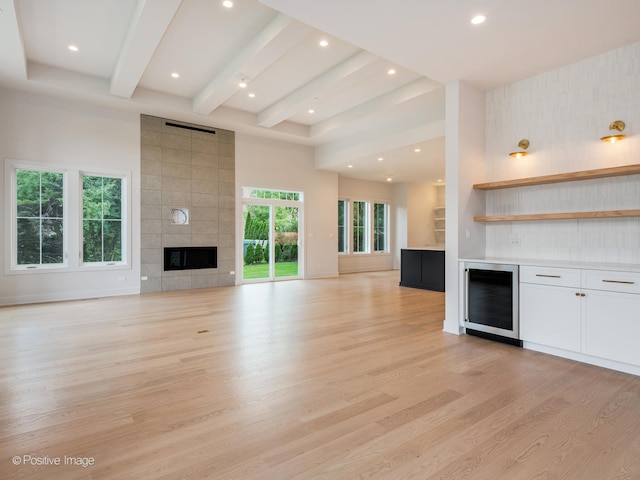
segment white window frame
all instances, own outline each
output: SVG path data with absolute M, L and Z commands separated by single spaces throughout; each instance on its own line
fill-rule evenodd
M 6 159 L 4 163 L 5 189 L 5 223 L 10 225 L 5 230 L 5 274 L 14 275 L 65 272 L 96 271 L 101 270 L 131 270 L 131 191 L 130 187 L 132 172 L 113 171 L 98 169 L 87 170 L 51 163 L 36 162 L 12 159 Z M 59 173 L 63 173 L 63 242 L 64 264 L 24 265 L 17 265 L 17 183 L 16 170 L 29 170 Z M 82 235 L 82 175 L 88 175 L 117 178 L 121 178 L 123 182 L 122 200 L 123 258 L 121 262 L 100 262 L 82 263 L 83 244 Z
M 372 252 L 375 254 L 386 254 L 390 253 L 389 241 L 390 213 L 390 207 L 389 203 L 380 201 L 371 201 L 371 238 Z M 384 212 L 385 216 L 384 221 L 384 230 L 385 248 L 381 250 L 375 250 L 375 205 L 382 205 L 384 208 Z
M 348 255 L 350 252 L 350 244 L 351 246 L 350 237 L 351 230 L 350 223 L 351 216 L 350 213 L 350 201 L 344 198 L 340 198 L 337 200 L 343 202 L 344 213 L 344 236 L 343 240 L 344 246 L 344 251 L 338 251 L 338 255 Z M 338 236 L 340 236 L 339 229 L 338 231 Z M 338 238 L 338 243 L 340 240 Z
M 127 175 L 90 171 L 79 171 L 79 196 L 80 202 L 79 223 L 79 232 L 80 236 L 79 245 L 79 253 L 80 265 L 83 267 L 98 267 L 123 266 L 128 264 L 129 253 L 129 245 L 128 238 L 129 224 L 128 220 L 129 216 L 128 211 L 129 202 L 128 187 L 128 179 Z M 83 226 L 84 216 L 84 211 L 83 178 L 86 176 L 91 176 L 107 178 L 116 178 L 121 180 L 121 236 L 122 260 L 118 261 L 104 262 L 85 262 L 83 254 L 84 250 L 84 230 Z
M 391 205 L 388 201 L 340 198 L 337 200 L 345 202 L 346 216 L 345 222 L 346 230 L 345 234 L 346 238 L 344 252 L 338 252 L 339 256 L 358 255 L 389 255 L 391 251 L 390 244 L 390 227 L 391 223 L 390 219 Z M 366 251 L 359 252 L 353 251 L 353 234 L 354 230 L 353 219 L 353 210 L 355 202 L 365 203 L 365 231 Z M 375 246 L 375 240 L 374 209 L 376 204 L 385 206 L 385 250 L 374 250 Z
M 6 264 L 10 272 L 58 271 L 62 271 L 68 269 L 68 253 L 69 237 L 68 232 L 69 228 L 68 181 L 68 172 L 64 169 L 54 166 L 37 163 L 10 161 L 5 161 L 5 189 L 6 193 L 5 202 L 6 207 L 5 212 L 6 218 L 10 220 L 10 227 L 7 231 L 8 237 L 6 243 L 9 251 L 8 256 L 10 260 Z M 17 239 L 17 170 L 23 170 L 55 173 L 62 174 L 63 178 L 63 262 L 54 264 L 27 264 L 21 265 L 17 263 L 18 252 Z
M 350 202 L 351 220 L 350 226 L 351 242 L 353 249 L 351 253 L 355 255 L 365 255 L 371 253 L 371 224 L 370 220 L 371 214 L 370 202 L 366 200 L 357 199 Z M 360 203 L 364 204 L 364 233 L 363 238 L 365 243 L 363 251 L 355 251 L 355 241 L 353 240 L 354 232 L 354 225 L 353 223 L 355 215 L 352 214 L 356 203 Z

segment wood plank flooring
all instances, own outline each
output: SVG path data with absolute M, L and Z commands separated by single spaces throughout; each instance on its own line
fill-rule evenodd
M 442 333 L 445 294 L 399 287 L 398 272 L 377 272 L 322 279 L 0 308 L 0 478 L 14 479 L 82 480 L 257 479 L 532 479 L 640 479 L 640 378 L 476 338 Z

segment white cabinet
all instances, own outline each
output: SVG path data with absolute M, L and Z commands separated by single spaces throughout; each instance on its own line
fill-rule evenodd
M 571 269 L 548 267 L 533 267 L 521 266 L 520 271 L 520 330 L 523 341 L 530 342 L 576 352 L 581 351 L 582 330 L 580 284 L 581 280 L 581 272 L 577 269 Z
M 563 268 L 520 266 L 520 329 L 523 342 L 545 347 L 550 347 L 582 355 L 579 359 L 616 368 L 610 362 L 619 362 L 634 366 L 640 366 L 640 273 Z M 605 361 L 599 363 L 597 359 Z
M 640 365 L 640 274 L 630 273 L 591 271 L 583 271 L 583 285 L 591 288 L 583 290 L 584 294 L 584 341 L 583 350 L 586 354 L 635 365 Z
M 576 295 L 578 289 L 572 288 L 520 283 L 520 328 L 522 340 L 577 352 L 581 351 L 581 297 Z

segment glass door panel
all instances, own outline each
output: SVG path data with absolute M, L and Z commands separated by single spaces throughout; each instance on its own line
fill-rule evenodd
M 272 265 L 270 261 L 270 256 L 269 235 L 271 220 L 271 206 L 265 205 L 244 205 L 243 210 L 244 227 L 243 246 L 243 280 L 268 280 L 273 278 Z
M 273 233 L 274 242 L 275 277 L 299 277 L 299 249 L 298 230 L 299 208 L 291 206 L 274 206 L 274 235 Z

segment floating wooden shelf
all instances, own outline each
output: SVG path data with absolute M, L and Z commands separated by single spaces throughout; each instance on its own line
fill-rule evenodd
M 602 211 L 580 212 L 555 213 L 537 214 L 506 215 L 498 216 L 482 216 L 474 217 L 474 221 L 481 222 L 497 222 L 520 221 L 545 220 L 575 219 L 596 218 L 632 217 L 640 216 L 640 209 L 634 210 L 622 210 Z
M 558 174 L 518 179 L 475 184 L 472 188 L 480 190 L 489 190 L 511 188 L 523 186 L 529 186 L 549 184 L 582 180 L 594 179 L 619 176 L 640 174 L 640 164 L 623 166 Z M 584 218 L 582 217 L 570 217 L 573 218 Z

